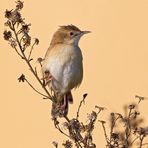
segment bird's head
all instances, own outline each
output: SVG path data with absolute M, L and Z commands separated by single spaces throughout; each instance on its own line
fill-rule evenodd
M 73 25 L 69 25 L 65 26 L 60 26 L 60 27 L 55 33 L 53 36 L 51 43 L 51 45 L 60 44 L 69 44 L 73 45 L 78 46 L 79 41 L 82 35 L 83 36 L 85 34 L 90 33 L 90 31 L 82 31 L 77 27 Z

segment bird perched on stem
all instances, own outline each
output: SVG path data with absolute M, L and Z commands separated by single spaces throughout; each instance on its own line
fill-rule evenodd
M 51 41 L 50 46 L 47 51 L 43 62 L 42 67 L 43 78 L 45 81 L 51 88 L 53 90 L 56 97 L 54 98 L 57 99 L 53 102 L 52 111 L 52 115 L 55 116 L 66 116 L 68 112 L 68 104 L 69 102 L 73 103 L 73 98 L 71 92 L 72 89 L 77 87 L 81 84 L 83 76 L 83 65 L 82 60 L 83 60 L 81 51 L 78 45 L 80 38 L 85 34 L 90 33 L 90 31 L 82 31 L 77 27 L 73 25 L 68 25 L 66 26 L 60 26 L 60 28 L 55 32 Z

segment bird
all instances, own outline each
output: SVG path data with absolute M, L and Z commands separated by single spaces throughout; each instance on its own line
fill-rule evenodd
M 48 85 L 54 92 L 56 100 L 52 107 L 52 115 L 55 116 L 66 116 L 68 113 L 68 105 L 69 103 L 73 103 L 73 97 L 71 91 L 74 87 L 75 88 L 79 87 L 82 81 L 83 77 L 83 58 L 81 50 L 79 46 L 79 41 L 82 36 L 88 33 L 90 33 L 90 31 L 82 31 L 77 27 L 76 26 L 71 24 L 72 25 L 69 25 L 59 26 L 58 30 L 54 33 L 49 47 L 47 50 L 42 66 L 42 70 L 43 78 Z

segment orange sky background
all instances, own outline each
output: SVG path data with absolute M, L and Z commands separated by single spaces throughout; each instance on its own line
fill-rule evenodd
M 93 110 L 95 105 L 104 106 L 108 109 L 99 116 L 99 119 L 108 120 L 106 116 L 111 112 L 122 112 L 123 105 L 135 101 L 134 96 L 139 95 L 148 97 L 148 1 L 146 0 L 93 0 L 77 0 L 73 1 L 65 0 L 60 1 L 56 0 L 52 1 L 48 0 L 40 1 L 42 0 L 35 1 L 25 0 L 23 12 L 22 13 L 28 23 L 32 23 L 31 30 L 31 36 L 40 38 L 40 44 L 35 49 L 33 53 L 34 58 L 43 57 L 50 43 L 53 34 L 60 25 L 74 24 L 83 30 L 89 30 L 93 32 L 85 36 L 81 39 L 80 44 L 84 59 L 84 77 L 83 82 L 79 89 L 73 90 L 74 100 L 74 104 L 70 106 L 69 117 L 71 118 L 76 114 L 76 110 L 84 92 L 89 94 L 86 100 L 86 105 L 82 108 L 81 119 L 85 122 L 87 114 Z M 1 97 L 0 102 L 0 147 L 5 148 L 49 148 L 53 147 L 51 143 L 55 140 L 56 141 L 63 142 L 63 136 L 54 127 L 52 122 L 50 113 L 51 103 L 49 100 L 44 100 L 25 84 L 18 83 L 17 78 L 23 73 L 30 78 L 31 82 L 39 88 L 40 88 L 36 81 L 29 72 L 28 67 L 20 59 L 15 52 L 2 37 L 4 27 L 3 23 L 5 22 L 4 15 L 5 8 L 6 9 L 10 10 L 16 6 L 14 0 L 1 0 L 0 5 L 0 58 L 1 71 L 0 82 Z M 99 148 L 104 148 L 105 142 L 102 133 L 102 129 L 98 122 L 94 134 L 95 142 Z M 140 103 L 141 115 L 147 117 L 148 111 L 148 101 Z M 145 125 L 148 125 L 148 121 L 145 117 Z M 32 64 L 37 65 L 36 60 Z

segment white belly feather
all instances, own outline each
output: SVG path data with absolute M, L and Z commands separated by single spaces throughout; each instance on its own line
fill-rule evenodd
M 83 76 L 82 56 L 82 55 L 79 47 L 75 47 L 70 45 L 63 45 L 62 48 L 58 46 L 54 49 L 50 51 L 48 55 L 45 57 L 45 61 L 43 64 L 43 71 L 49 70 L 52 76 L 54 77 L 55 81 L 53 81 L 53 83 L 56 88 L 59 92 L 63 94 L 68 91 L 74 88 L 75 87 L 79 86 L 80 82 L 81 83 Z

